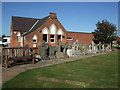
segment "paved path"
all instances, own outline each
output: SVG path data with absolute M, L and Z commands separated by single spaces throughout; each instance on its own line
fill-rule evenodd
M 60 64 L 61 63 L 73 61 L 79 59 L 93 56 L 97 55 L 106 54 L 104 53 L 99 53 L 97 54 L 88 55 L 77 57 L 72 58 L 58 59 L 46 60 L 40 61 L 35 64 L 27 64 L 15 66 L 8 68 L 7 69 L 3 67 L 2 70 L 2 81 L 3 83 L 11 79 L 20 73 L 25 71 L 31 69 L 42 67 L 49 66 L 55 64 Z

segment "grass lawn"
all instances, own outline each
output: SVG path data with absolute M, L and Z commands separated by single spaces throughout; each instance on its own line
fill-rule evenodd
M 10 80 L 3 84 L 3 88 L 117 88 L 118 86 L 118 53 L 116 52 L 112 53 L 111 53 L 103 55 L 95 56 L 87 58 L 76 60 L 77 61 L 67 62 L 62 64 L 50 66 L 30 70 L 21 73 L 14 78 Z

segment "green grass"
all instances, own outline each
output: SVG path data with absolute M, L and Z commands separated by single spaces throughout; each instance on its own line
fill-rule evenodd
M 103 55 L 95 56 L 87 58 L 76 60 L 77 61 L 67 62 L 62 64 L 50 66 L 30 70 L 21 73 L 14 78 L 10 80 L 3 84 L 3 88 L 117 88 L 118 86 L 118 53 L 114 53 L 111 53 Z

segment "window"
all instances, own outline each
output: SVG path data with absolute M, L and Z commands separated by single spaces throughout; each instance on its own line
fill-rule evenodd
M 58 40 L 62 41 L 63 36 L 62 38 L 63 33 L 62 29 L 58 29 L 58 33 L 57 31 L 58 36 Z
M 21 37 L 19 35 L 17 38 L 18 43 L 19 42 L 21 42 Z
M 22 33 L 18 32 L 17 37 L 17 41 L 20 42 L 21 42 L 21 34 Z
M 14 31 L 14 35 L 15 34 L 18 32 Z
M 56 34 L 56 27 L 53 23 L 50 27 L 50 34 Z
M 53 23 L 50 27 L 50 41 L 51 43 L 55 43 L 55 37 L 56 31 L 56 27 Z
M 37 43 L 37 36 L 35 34 L 33 37 L 33 43 Z
M 38 41 L 35 39 L 33 39 L 33 43 L 36 43 Z
M 50 35 L 50 39 L 51 43 L 55 43 L 55 35 Z
M 49 33 L 47 28 L 46 27 L 42 30 L 43 38 L 43 42 L 44 40 L 46 44 L 48 41 L 48 33 Z
M 7 39 L 3 39 L 2 42 L 7 42 Z
M 37 47 L 37 45 L 35 44 L 33 44 L 33 47 Z
M 67 37 L 67 40 L 73 40 L 73 37 Z
M 43 41 L 47 42 L 47 34 L 43 34 Z
M 60 40 L 61 42 L 62 36 L 60 35 L 58 35 L 58 40 Z

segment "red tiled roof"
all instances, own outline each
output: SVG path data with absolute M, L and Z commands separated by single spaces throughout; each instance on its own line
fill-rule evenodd
M 68 40 L 66 41 L 70 44 L 73 44 L 77 39 L 80 43 L 89 45 L 92 41 L 94 38 L 93 34 L 91 33 L 87 33 L 73 32 L 67 32 L 67 37 L 73 37 L 73 40 Z

